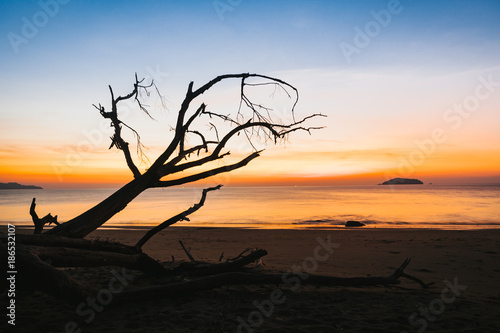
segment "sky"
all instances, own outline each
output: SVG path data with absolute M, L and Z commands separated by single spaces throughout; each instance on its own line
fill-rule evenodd
M 129 104 L 119 111 L 122 118 L 140 132 L 149 160 L 153 161 L 169 141 L 175 116 L 190 81 L 199 86 L 220 74 L 249 72 L 278 77 L 295 86 L 300 94 L 296 117 L 320 112 L 328 117 L 309 120 L 308 125 L 325 127 L 310 133 L 294 133 L 286 142 L 276 145 L 268 143 L 260 157 L 246 167 L 213 180 L 231 185 L 319 185 L 376 184 L 395 177 L 416 178 L 437 184 L 500 184 L 500 5 L 499 1 L 261 1 L 257 0 L 149 1 L 84 1 L 70 0 L 2 1 L 0 5 L 0 181 L 40 185 L 46 188 L 116 187 L 133 179 L 122 154 L 115 149 L 109 149 L 111 130 L 91 104 L 110 105 L 108 85 L 118 94 L 124 95 L 131 91 L 135 73 L 149 80 L 153 78 L 164 98 L 166 108 L 152 95 L 149 103 L 154 122 Z M 234 112 L 238 82 L 228 82 L 205 96 L 210 106 L 221 112 Z M 289 104 L 283 96 L 276 96 L 276 114 L 281 115 Z M 231 151 L 236 157 L 250 152 L 241 143 Z M 149 166 L 146 160 L 139 167 L 143 171 Z M 132 134 L 128 132 L 128 141 L 135 142 Z

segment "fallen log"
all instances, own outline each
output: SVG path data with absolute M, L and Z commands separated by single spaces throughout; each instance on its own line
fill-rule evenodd
M 62 247 L 84 249 L 129 254 L 138 254 L 143 252 L 141 250 L 134 247 L 114 242 L 98 240 L 93 240 L 81 239 L 58 236 L 42 234 L 40 235 L 36 234 L 32 235 L 26 234 L 16 234 L 16 243 L 18 244 L 33 245 L 49 247 Z M 7 238 L 6 233 L 0 233 L 0 241 L 5 242 Z
M 167 271 L 166 274 L 171 275 L 178 275 L 187 274 L 191 276 L 204 276 L 224 273 L 228 272 L 232 272 L 240 270 L 251 263 L 256 261 L 262 257 L 268 254 L 266 250 L 259 249 L 245 256 L 242 256 L 238 259 L 234 261 L 220 263 L 214 264 L 206 264 L 195 262 L 183 262 L 177 267 L 170 271 Z
M 73 304 L 77 304 L 87 297 L 95 293 L 94 291 L 82 285 L 66 273 L 57 269 L 50 265 L 44 262 L 36 255 L 32 249 L 19 245 L 16 249 L 16 265 L 18 268 L 15 280 L 17 290 L 30 292 L 38 290 L 63 300 L 68 303 Z M 0 253 L 7 255 L 7 248 L 6 244 L 0 244 Z
M 16 251 L 16 257 L 19 267 L 18 281 L 23 290 L 38 290 L 54 296 L 72 304 L 77 304 L 93 293 L 64 272 L 53 267 L 87 267 L 111 265 L 143 270 L 148 273 L 160 273 L 164 275 L 183 276 L 203 276 L 192 280 L 125 291 L 115 296 L 124 301 L 141 299 L 162 298 L 171 298 L 183 296 L 224 286 L 242 284 L 262 284 L 285 285 L 293 290 L 303 284 L 322 286 L 339 286 L 358 287 L 399 284 L 402 276 L 417 282 L 424 287 L 429 286 L 418 279 L 403 272 L 411 260 L 407 259 L 393 274 L 386 277 L 339 277 L 312 275 L 302 272 L 288 272 L 281 274 L 269 274 L 240 272 L 245 266 L 268 254 L 266 250 L 256 250 L 245 256 L 241 255 L 239 259 L 217 264 L 202 264 L 195 262 L 187 262 L 172 270 L 166 270 L 162 265 L 143 253 L 131 255 L 127 254 L 62 247 L 30 246 L 18 244 Z M 7 247 L 4 242 L 0 247 L 0 251 L 7 256 Z M 1 286 L 6 287 L 5 279 Z M 48 260 L 51 265 L 41 260 Z
M 339 277 L 312 275 L 301 272 L 296 273 L 270 274 L 255 273 L 229 272 L 208 276 L 192 280 L 125 291 L 117 296 L 122 301 L 128 301 L 141 299 L 162 298 L 172 298 L 209 290 L 223 286 L 234 285 L 264 284 L 283 285 L 293 290 L 302 285 L 356 287 L 360 287 L 384 285 L 394 285 L 402 283 L 399 278 L 406 275 L 403 271 L 409 263 L 408 258 L 394 273 L 386 277 Z
M 126 268 L 139 270 L 149 274 L 159 274 L 164 273 L 165 269 L 160 263 L 143 253 L 135 254 L 127 254 L 111 252 L 90 250 L 73 248 L 61 247 L 28 246 L 40 259 L 48 262 L 55 267 L 87 267 L 110 266 L 121 266 Z M 18 245 L 22 247 L 26 245 Z

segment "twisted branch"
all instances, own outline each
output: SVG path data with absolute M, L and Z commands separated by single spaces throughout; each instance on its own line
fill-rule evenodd
M 199 202 L 188 209 L 168 219 L 162 223 L 155 227 L 149 230 L 137 243 L 134 247 L 140 249 L 149 239 L 157 233 L 175 223 L 184 220 L 189 221 L 189 218 L 187 216 L 195 212 L 201 208 L 204 204 L 206 199 L 207 193 L 211 191 L 218 190 L 223 186 L 218 184 L 217 186 L 203 189 L 201 198 Z

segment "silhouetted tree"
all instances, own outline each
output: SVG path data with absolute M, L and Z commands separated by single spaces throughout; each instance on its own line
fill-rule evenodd
M 221 75 L 194 90 L 194 83 L 190 82 L 184 99 L 177 114 L 176 122 L 173 127 L 174 134 L 172 139 L 165 149 L 149 167 L 142 174 L 133 159 L 129 147 L 129 143 L 124 140 L 121 130 L 130 129 L 136 137 L 139 156 L 142 152 L 142 145 L 138 132 L 120 119 L 119 107 L 127 100 L 134 101 L 139 109 L 150 117 L 151 115 L 144 103 L 142 97 L 158 90 L 154 82 L 146 84 L 136 76 L 132 91 L 124 96 L 116 96 L 110 85 L 111 109 L 107 110 L 101 104 L 94 105 L 104 118 L 109 119 L 114 130 L 110 148 L 115 147 L 123 152 L 126 163 L 133 175 L 133 179 L 106 199 L 82 214 L 45 232 L 45 234 L 82 238 L 99 227 L 124 208 L 141 193 L 150 188 L 163 188 L 190 183 L 219 174 L 228 172 L 245 166 L 262 152 L 255 147 L 254 140 L 271 141 L 275 143 L 286 140 L 289 134 L 299 130 L 308 131 L 321 127 L 308 127 L 302 126 L 307 119 L 324 115 L 312 114 L 299 120 L 295 120 L 295 108 L 299 98 L 298 90 L 290 84 L 278 78 L 256 74 L 243 73 Z M 237 80 L 239 84 L 239 105 L 233 113 L 225 114 L 210 110 L 204 102 L 196 102 L 207 91 L 223 81 Z M 281 109 L 279 115 L 269 106 L 256 100 L 255 91 L 264 88 L 273 89 L 272 95 L 280 90 L 291 102 L 284 114 Z M 249 141 L 249 150 L 245 156 L 237 161 L 223 166 L 214 166 L 212 162 L 222 160 L 230 155 L 230 140 L 241 134 Z M 139 247 L 156 232 L 180 220 L 187 219 L 186 216 L 200 208 L 203 204 L 208 191 L 221 188 L 217 186 L 203 191 L 202 200 L 195 206 L 167 220 L 151 231 L 136 245 Z M 204 133 L 200 128 L 207 129 Z M 197 107 L 191 107 L 195 102 Z M 187 176 L 187 171 L 193 171 Z
M 141 93 L 148 95 L 153 90 L 159 91 L 153 82 L 146 85 L 136 75 L 133 90 L 128 95 L 116 97 L 110 86 L 111 108 L 109 112 L 101 104 L 95 106 L 103 117 L 110 120 L 114 131 L 110 148 L 115 147 L 123 152 L 128 167 L 132 173 L 133 179 L 106 199 L 82 214 L 40 235 L 16 235 L 16 263 L 23 268 L 15 283 L 26 290 L 39 290 L 75 305 L 98 292 L 94 288 L 79 283 L 58 267 L 88 267 L 116 265 L 142 271 L 147 274 L 179 277 L 181 282 L 177 282 L 125 291 L 115 296 L 122 301 L 179 296 L 232 284 L 278 284 L 282 282 L 282 274 L 249 274 L 244 267 L 268 254 L 263 248 L 246 254 L 247 249 L 237 257 L 217 264 L 197 263 L 181 242 L 191 261 L 170 269 L 147 255 L 140 248 L 156 233 L 181 220 L 188 220 L 187 216 L 202 207 L 209 192 L 220 189 L 221 185 L 205 188 L 198 203 L 152 228 L 133 246 L 106 241 L 81 239 L 102 225 L 146 189 L 158 187 L 164 188 L 189 183 L 243 167 L 262 153 L 255 146 L 257 140 L 277 142 L 287 139 L 289 134 L 298 130 L 309 131 L 318 127 L 303 127 L 305 120 L 324 115 L 314 114 L 295 121 L 294 111 L 298 100 L 298 90 L 283 80 L 263 75 L 243 73 L 220 75 L 197 89 L 190 83 L 173 127 L 173 138 L 164 150 L 145 172 L 141 173 L 133 159 L 128 144 L 122 136 L 122 129 L 130 129 L 136 137 L 139 156 L 142 148 L 139 133 L 120 119 L 119 108 L 123 101 L 134 100 L 140 110 L 151 116 L 141 98 Z M 205 103 L 199 103 L 197 108 L 191 108 L 191 104 L 207 91 L 225 80 L 239 80 L 239 105 L 234 112 L 227 114 L 210 111 Z M 346 286 L 369 286 L 383 284 L 398 284 L 401 276 L 413 280 L 425 287 L 431 285 L 403 272 L 409 263 L 408 258 L 394 273 L 386 277 L 332 277 L 308 275 L 307 283 L 315 285 Z M 277 114 L 267 103 L 258 103 L 248 90 L 262 87 L 284 92 L 292 102 L 286 112 Z M 245 156 L 223 166 L 214 166 L 212 162 L 221 161 L 230 155 L 229 147 L 235 143 L 231 140 L 241 134 L 248 142 L 248 150 Z M 49 214 L 40 220 L 35 211 L 35 198 L 29 210 L 39 234 L 45 223 L 57 223 L 57 219 Z M 6 235 L 0 234 L 0 253 L 7 257 Z M 1 288 L 6 289 L 6 279 Z M 209 129 L 204 132 L 198 128 Z

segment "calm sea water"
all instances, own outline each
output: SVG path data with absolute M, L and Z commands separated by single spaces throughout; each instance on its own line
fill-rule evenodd
M 183 226 L 214 226 L 268 228 L 329 228 L 343 226 L 347 220 L 361 221 L 369 227 L 427 227 L 447 229 L 500 228 L 500 186 L 478 186 L 400 185 L 396 186 L 285 187 L 227 187 L 209 193 L 204 207 L 189 217 L 192 221 L 177 223 Z M 32 225 L 29 210 L 32 197 L 37 197 L 37 212 L 40 217 L 48 213 L 57 214 L 61 223 L 83 212 L 113 193 L 113 189 L 76 189 L 74 190 L 0 190 L 0 224 L 11 222 L 21 225 Z M 144 192 L 124 210 L 107 222 L 104 226 L 150 226 L 155 225 L 197 203 L 201 195 L 201 188 L 173 188 L 171 189 L 154 189 Z

